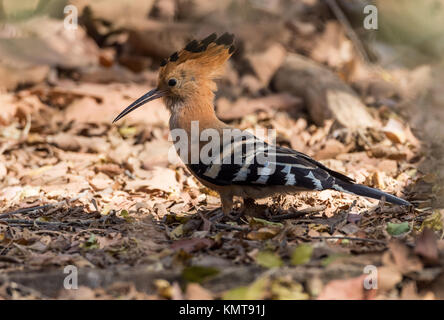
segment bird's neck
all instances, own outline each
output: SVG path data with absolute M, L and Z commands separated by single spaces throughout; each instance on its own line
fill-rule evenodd
M 204 99 L 189 99 L 180 104 L 171 106 L 171 115 L 169 123 L 171 136 L 173 139 L 176 150 L 182 160 L 187 164 L 193 163 L 193 161 L 200 161 L 199 155 L 199 151 L 206 142 L 202 141 L 203 131 L 209 129 L 213 134 L 215 129 L 220 132 L 225 128 L 229 127 L 217 118 L 212 101 L 212 99 Z M 193 154 L 197 155 L 197 159 L 193 158 Z M 211 143 L 218 143 L 212 140 Z M 183 153 L 184 149 L 187 152 Z
M 191 134 L 192 123 L 196 127 L 197 122 L 200 133 L 203 130 L 211 128 L 214 129 L 220 129 L 225 128 L 228 126 L 218 119 L 215 112 L 212 99 L 208 99 L 190 98 L 183 102 L 171 106 L 171 115 L 169 123 L 170 130 L 179 129 L 186 130 L 187 134 Z

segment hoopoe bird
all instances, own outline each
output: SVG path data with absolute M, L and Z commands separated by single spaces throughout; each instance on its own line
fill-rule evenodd
M 239 197 L 244 200 L 254 200 L 280 194 L 288 194 L 304 191 L 317 191 L 330 189 L 376 199 L 382 199 L 393 204 L 409 206 L 409 202 L 380 190 L 356 183 L 351 178 L 330 169 L 307 155 L 297 151 L 282 147 L 268 144 L 252 134 L 245 134 L 240 141 L 218 141 L 220 148 L 209 162 L 199 158 L 193 162 L 191 154 L 193 148 L 199 152 L 205 147 L 202 139 L 192 139 L 193 123 L 198 123 L 198 131 L 199 135 L 207 130 L 221 134 L 232 128 L 217 118 L 213 102 L 217 86 L 214 80 L 222 75 L 224 64 L 234 52 L 234 35 L 225 33 L 218 38 L 215 33 L 200 41 L 192 40 L 183 50 L 174 53 L 166 60 L 162 61 L 159 74 L 157 87 L 139 98 L 125 109 L 114 119 L 113 123 L 146 103 L 155 99 L 162 98 L 171 115 L 169 122 L 170 131 L 181 130 L 187 134 L 188 151 L 182 159 L 191 173 L 205 186 L 219 193 L 224 214 L 230 217 L 233 209 L 233 197 Z M 235 154 L 239 155 L 240 161 L 232 161 Z M 179 146 L 175 143 L 176 150 L 179 154 Z M 268 160 L 260 162 L 266 155 Z

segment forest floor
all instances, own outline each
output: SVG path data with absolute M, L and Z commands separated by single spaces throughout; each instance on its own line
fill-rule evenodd
M 112 30 L 94 29 L 96 21 L 83 13 L 87 34 L 80 28 L 75 40 L 60 33 L 61 21 L 42 18 L 55 31 L 46 35 L 40 47 L 31 42 L 39 55 L 46 56 L 44 41 L 58 41 L 65 46 L 63 64 L 50 53 L 42 66 L 27 56 L 7 57 L 33 63 L 22 80 L 5 76 L 2 85 L 10 89 L 0 95 L 0 299 L 95 299 L 112 298 L 135 299 L 420 299 L 444 298 L 444 253 L 442 200 L 444 193 L 443 147 L 444 129 L 442 62 L 426 64 L 413 68 L 389 68 L 377 63 L 370 67 L 360 58 L 339 21 L 320 5 L 304 4 L 310 15 L 302 22 L 274 26 L 272 18 L 261 27 L 263 39 L 249 39 L 253 26 L 239 26 L 237 43 L 239 48 L 219 85 L 215 103 L 218 115 L 225 121 L 241 129 L 275 129 L 278 143 L 308 154 L 333 169 L 344 173 L 361 183 L 376 187 L 411 201 L 416 208 L 405 208 L 374 200 L 328 191 L 281 196 L 259 202 L 237 221 L 215 219 L 220 213 L 220 201 L 216 194 L 201 185 L 180 162 L 168 161 L 172 143 L 168 139 L 168 112 L 161 102 L 153 102 L 132 113 L 126 120 L 114 125 L 110 122 L 121 110 L 155 85 L 158 61 L 181 47 L 191 34 L 203 36 L 220 29 L 211 26 L 201 29 L 180 26 L 184 34 L 153 49 L 140 45 L 179 28 L 174 23 L 166 24 L 167 32 L 149 24 L 113 35 Z M 355 90 L 376 124 L 372 128 L 360 129 L 339 125 L 334 119 L 319 123 L 314 120 L 305 97 L 283 90 L 278 79 L 289 54 L 306 56 L 335 74 L 338 82 Z M 64 289 L 67 265 L 78 267 L 78 290 Z M 13 27 L 26 31 L 35 27 L 31 21 Z M 365 279 L 377 280 L 377 288 L 364 288 Z M 68 50 L 74 44 L 79 50 Z

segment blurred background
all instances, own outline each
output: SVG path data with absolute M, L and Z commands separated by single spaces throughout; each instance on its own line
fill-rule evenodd
M 0 216 L 0 258 L 0 274 L 20 270 L 46 271 L 25 279 L 20 274 L 11 279 L 24 286 L 17 296 L 82 298 L 115 297 L 112 291 L 60 292 L 58 285 L 41 287 L 41 283 L 61 277 L 60 272 L 45 273 L 69 264 L 98 269 L 156 264 L 160 271 L 174 269 L 164 241 L 179 240 L 202 231 L 202 224 L 184 230 L 185 221 L 195 221 L 198 212 L 211 210 L 220 205 L 218 198 L 199 184 L 181 165 L 168 163 L 168 112 L 160 101 L 154 101 L 132 113 L 116 126 L 110 123 L 121 110 L 156 85 L 159 63 L 191 40 L 203 38 L 212 33 L 234 32 L 236 50 L 218 84 L 215 106 L 219 118 L 242 129 L 271 128 L 276 130 L 278 143 L 301 151 L 363 183 L 386 190 L 414 202 L 419 211 L 379 211 L 381 219 L 368 221 L 359 228 L 348 220 L 348 228 L 313 229 L 310 223 L 299 225 L 287 240 L 296 245 L 304 236 L 341 235 L 370 236 L 387 240 L 394 235 L 385 231 L 385 224 L 409 222 L 412 227 L 403 240 L 414 242 L 416 231 L 421 232 L 426 224 L 438 235 L 442 230 L 442 206 L 444 202 L 444 147 L 444 0 L 383 0 L 219 0 L 0 0 L 0 205 L 2 213 L 37 206 L 52 205 L 29 213 Z M 287 196 L 273 203 L 285 208 L 323 205 L 324 218 L 348 208 L 366 209 L 376 202 L 351 197 L 334 192 L 324 192 L 319 195 Z M 178 291 L 171 280 L 167 294 L 162 283 L 133 291 L 120 286 L 115 291 L 127 298 L 147 298 L 139 290 L 161 298 L 201 296 L 218 297 L 235 284 Z M 220 244 L 208 265 L 252 264 L 257 256 L 235 246 Z M 380 297 L 419 297 L 421 288 L 397 285 L 398 281 L 379 293 Z M 331 291 L 313 292 L 305 285 L 292 287 L 292 298 L 330 297 Z M 43 235 L 27 218 L 40 219 L 40 228 L 61 232 L 63 237 L 53 232 Z M 248 239 L 257 241 L 272 238 L 277 234 L 260 237 L 255 224 Z M 283 292 L 267 291 L 253 297 L 284 298 Z M 427 287 L 426 291 L 437 297 L 444 297 L 443 289 Z M 199 249 L 185 247 L 197 257 L 209 243 L 199 243 Z M 96 226 L 85 222 L 110 217 L 106 225 Z M 366 244 L 349 250 L 360 253 L 370 251 Z M 363 22 L 373 14 L 367 28 Z M 91 226 L 99 228 L 97 232 L 88 231 Z M 356 298 L 366 298 L 360 290 Z M 81 219 L 84 224 L 71 227 Z

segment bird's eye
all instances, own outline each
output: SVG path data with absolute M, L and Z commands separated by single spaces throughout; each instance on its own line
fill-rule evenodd
M 168 80 L 168 84 L 170 87 L 174 87 L 177 83 L 177 80 L 173 78 L 172 78 Z

